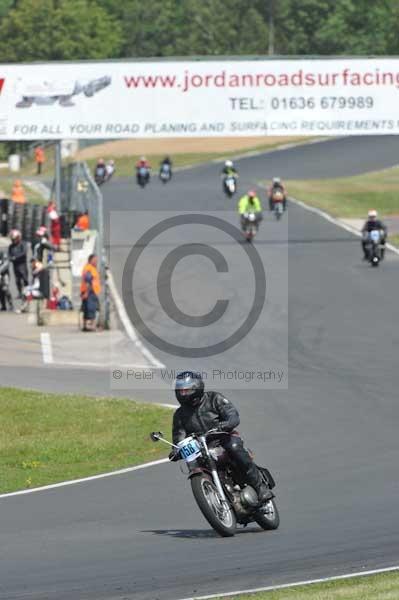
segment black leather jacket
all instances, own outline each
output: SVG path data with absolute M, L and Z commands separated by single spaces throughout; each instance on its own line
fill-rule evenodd
M 11 243 L 8 248 L 8 256 L 10 260 L 14 265 L 14 266 L 18 266 L 22 264 L 26 265 L 27 259 L 26 246 L 23 241 L 20 241 L 16 243 Z
M 385 224 L 382 221 L 378 220 L 367 220 L 364 225 L 362 229 L 362 232 L 369 232 L 375 230 L 382 230 L 386 236 L 387 234 L 387 228 Z
M 221 394 L 216 392 L 209 391 L 204 393 L 199 405 L 195 407 L 182 406 L 177 409 L 173 418 L 173 443 L 177 443 L 192 433 L 200 434 L 214 428 L 224 431 L 232 431 L 239 425 L 240 421 L 239 413 L 232 403 Z

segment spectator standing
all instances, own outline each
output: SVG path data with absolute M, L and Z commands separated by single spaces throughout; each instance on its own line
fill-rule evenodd
M 47 260 L 48 260 L 48 263 L 52 262 L 52 257 L 51 252 L 55 249 L 50 242 L 48 236 L 47 227 L 41 226 L 36 230 L 35 235 L 35 239 L 32 245 L 32 250 L 33 258 L 37 259 L 38 261 L 43 262 L 43 257 L 45 249 L 49 252 Z
M 13 266 L 16 284 L 19 296 L 21 299 L 23 288 L 28 285 L 27 249 L 26 244 L 22 241 L 21 232 L 15 229 L 10 232 L 11 243 L 8 248 L 8 257 Z
M 101 291 L 101 286 L 100 277 L 97 269 L 98 259 L 97 255 L 92 254 L 88 257 L 88 261 L 82 272 L 80 293 L 81 292 L 83 319 L 83 331 L 96 331 L 96 313 L 99 309 L 99 295 Z
M 11 197 L 14 203 L 23 204 L 27 203 L 26 202 L 26 198 L 24 189 L 21 181 L 19 180 L 15 180 L 12 188 Z
M 23 313 L 28 311 L 29 304 L 33 299 L 38 300 L 44 297 L 41 290 L 41 279 L 42 275 L 46 270 L 41 262 L 35 258 L 32 258 L 30 262 L 31 263 L 32 279 L 32 283 L 24 288 L 22 296 L 23 301 L 19 312 Z
M 78 217 L 74 227 L 75 230 L 84 231 L 89 230 L 90 228 L 90 220 L 89 215 L 87 209 L 85 212 L 80 214 Z
M 10 262 L 5 252 L 0 251 L 0 310 L 5 311 L 9 309 L 14 310 L 12 297 L 10 291 Z
M 42 146 L 37 146 L 34 152 L 35 156 L 35 160 L 37 167 L 37 175 L 40 175 L 42 172 L 42 168 L 45 161 L 45 155 L 44 150 Z
M 57 211 L 55 202 L 51 200 L 48 204 L 47 211 L 48 216 L 50 221 L 50 229 L 51 243 L 56 251 L 58 250 L 61 243 L 61 224 L 59 216 Z

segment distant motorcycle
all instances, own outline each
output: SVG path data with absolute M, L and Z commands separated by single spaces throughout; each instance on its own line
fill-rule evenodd
M 380 230 L 372 230 L 366 234 L 366 244 L 365 246 L 367 258 L 369 262 L 373 267 L 377 267 L 381 261 L 383 257 L 382 248 L 382 234 Z
M 163 438 L 162 432 L 152 432 L 150 436 L 153 442 L 162 441 L 178 450 L 188 469 L 188 475 L 194 497 L 204 517 L 215 531 L 223 537 L 230 537 L 235 535 L 237 522 L 245 526 L 251 522 L 257 522 L 263 530 L 273 530 L 278 528 L 280 521 L 278 510 L 274 497 L 260 504 L 255 490 L 243 481 L 224 448 L 218 444 L 217 439 L 221 435 L 231 435 L 213 429 L 202 435 L 193 434 L 187 437 L 177 445 L 172 444 Z M 264 484 L 270 489 L 275 488 L 275 482 L 269 470 L 258 466 Z
M 257 233 L 258 229 L 258 218 L 256 213 L 244 213 L 242 216 L 242 228 L 245 238 L 250 244 L 255 237 Z
M 284 210 L 284 195 L 281 190 L 277 190 L 273 193 L 272 197 L 272 201 L 273 213 L 276 219 L 276 220 L 280 220 L 283 214 Z
M 115 172 L 115 166 L 114 161 L 109 161 L 106 166 L 106 174 L 104 183 L 110 181 L 113 176 Z
M 99 186 L 101 186 L 107 179 L 107 171 L 105 165 L 102 167 L 97 167 L 94 174 L 95 183 Z
M 237 178 L 232 175 L 227 175 L 223 180 L 223 189 L 226 195 L 230 198 L 234 195 L 237 189 Z
M 159 177 L 162 182 L 162 183 L 166 184 L 167 183 L 171 180 L 172 175 L 171 166 L 167 163 L 163 163 L 160 168 Z
M 143 166 L 138 168 L 137 173 L 137 184 L 143 188 L 149 183 L 150 177 L 150 172 L 148 168 Z

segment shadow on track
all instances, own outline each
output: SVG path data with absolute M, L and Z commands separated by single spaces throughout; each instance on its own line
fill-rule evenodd
M 173 538 L 188 539 L 224 539 L 211 529 L 190 529 L 184 530 L 164 529 L 166 530 L 161 529 L 159 530 L 142 530 L 141 533 L 151 533 L 155 535 L 168 536 Z M 236 535 L 253 533 L 266 533 L 262 530 L 257 528 L 251 527 L 253 528 L 237 529 Z

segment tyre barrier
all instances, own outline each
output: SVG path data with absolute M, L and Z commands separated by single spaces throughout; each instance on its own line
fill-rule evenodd
M 36 234 L 36 232 L 42 224 L 42 207 L 39 205 L 33 205 L 32 208 L 32 218 L 31 227 L 30 238 L 32 242 L 35 238 Z
M 10 201 L 7 199 L 0 199 L 0 236 L 7 236 L 9 232 L 9 221 Z
M 35 238 L 36 232 L 39 227 L 44 226 L 49 227 L 47 210 L 46 206 L 34 204 L 21 204 L 15 203 L 7 199 L 0 199 L 0 236 L 7 236 L 13 228 L 21 231 L 22 239 L 27 242 L 33 242 Z M 61 229 L 61 238 L 71 238 L 71 230 L 75 224 L 80 213 L 76 210 L 60 215 Z
M 33 208 L 33 204 L 25 204 L 24 206 L 22 227 L 21 231 L 22 235 L 22 239 L 25 241 L 30 242 L 34 239 L 32 236 L 32 226 Z
M 14 204 L 11 217 L 11 229 L 17 229 L 21 231 L 22 233 L 23 223 L 24 211 L 25 205 L 19 203 L 15 204 L 14 202 Z

